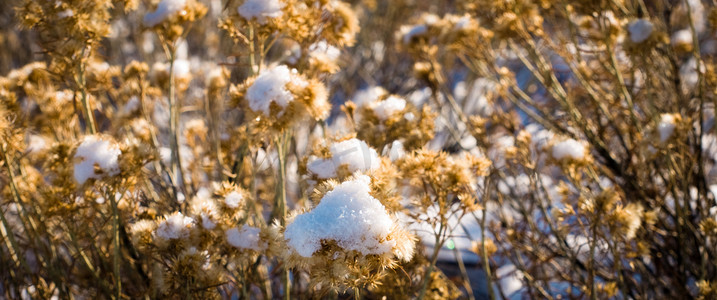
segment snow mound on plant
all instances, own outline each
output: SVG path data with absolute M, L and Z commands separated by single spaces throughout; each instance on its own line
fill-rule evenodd
M 403 110 L 406 106 L 406 100 L 396 96 L 390 96 L 383 101 L 375 102 L 372 108 L 375 114 L 380 120 L 384 121 L 390 117 L 394 114 Z
M 83 142 L 79 145 L 74 156 L 76 162 L 74 165 L 74 178 L 79 184 L 83 184 L 90 178 L 100 179 L 105 175 L 113 176 L 119 174 L 118 158 L 122 151 L 112 142 L 95 135 L 84 136 Z M 97 164 L 104 173 L 98 174 L 94 171 Z
M 186 0 L 162 0 L 158 5 L 156 11 L 146 14 L 143 19 L 144 24 L 149 27 L 153 27 L 167 19 L 180 11 L 185 8 L 186 4 Z
M 322 179 L 332 178 L 337 176 L 337 169 L 342 165 L 347 165 L 349 172 L 364 171 L 379 168 L 380 162 L 377 152 L 363 141 L 353 138 L 348 140 L 332 144 L 329 149 L 333 157 L 326 159 L 320 159 L 316 158 L 312 160 L 307 164 L 307 168 L 311 173 L 315 174 Z
M 585 146 L 580 142 L 576 140 L 572 139 L 567 139 L 567 140 L 557 143 L 552 147 L 552 155 L 556 160 L 567 159 L 580 160 L 584 158 L 585 154 Z
M 281 9 L 286 5 L 279 0 L 246 0 L 238 9 L 238 13 L 243 17 L 248 20 L 255 19 L 262 25 L 266 24 L 268 18 L 276 18 L 281 17 L 282 13 Z
M 265 249 L 266 245 L 260 241 L 260 228 L 254 227 L 244 224 L 241 229 L 237 228 L 233 228 L 229 229 L 225 232 L 228 243 L 233 246 L 240 249 L 249 249 L 257 251 L 261 251 Z
M 248 89 L 246 97 L 252 110 L 256 112 L 262 112 L 266 115 L 270 115 L 270 105 L 272 101 L 283 108 L 286 108 L 290 102 L 294 101 L 294 96 L 290 91 L 286 89 L 286 85 L 292 81 L 299 86 L 308 84 L 295 75 L 295 70 L 290 70 L 286 65 L 279 65 L 262 71 L 260 74 Z
M 321 248 L 321 240 L 333 240 L 342 248 L 348 251 L 353 250 L 360 251 L 363 255 L 389 253 L 396 242 L 385 240 L 394 225 L 384 206 L 376 199 L 369 194 L 370 177 L 362 175 L 355 179 L 342 183 L 323 197 L 318 205 L 311 211 L 297 216 L 285 229 L 285 238 L 289 246 L 303 257 L 310 257 Z
M 180 212 L 176 212 L 168 217 L 158 225 L 155 234 L 156 236 L 167 240 L 178 239 L 183 239 L 189 237 L 189 230 L 195 226 L 195 222 L 192 218 L 185 216 Z

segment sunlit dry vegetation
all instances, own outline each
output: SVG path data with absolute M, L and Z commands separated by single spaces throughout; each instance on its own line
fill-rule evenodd
M 714 0 L 457 0 L 453 1 L 297 0 L 7 0 L 0 4 L 0 299 L 192 298 L 203 299 L 608 299 L 715 299 L 717 295 L 717 155 L 716 97 L 717 13 Z

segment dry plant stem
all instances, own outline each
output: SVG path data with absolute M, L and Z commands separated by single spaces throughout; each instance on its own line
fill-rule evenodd
M 249 47 L 250 53 L 249 57 L 250 61 L 251 73 L 253 75 L 257 74 L 260 71 L 256 62 L 256 49 L 255 40 L 254 27 L 252 23 L 250 23 L 249 26 Z
M 81 102 L 85 116 L 86 125 L 86 129 L 88 129 L 90 134 L 96 134 L 97 132 L 94 116 L 87 94 L 86 86 L 85 69 L 85 65 L 83 61 L 85 50 L 87 48 L 83 48 L 81 52 L 80 58 L 80 62 L 78 65 L 78 75 L 74 78 L 81 94 Z
M 169 125 L 170 131 L 170 141 L 171 161 L 170 165 L 171 177 L 174 188 L 174 195 L 176 200 L 183 184 L 184 180 L 179 152 L 179 122 L 180 104 L 176 97 L 176 91 L 174 67 L 176 52 L 175 42 L 165 40 L 159 32 L 157 35 L 160 40 L 167 58 L 170 62 L 169 73 L 169 91 L 168 100 L 170 115 Z
M 482 214 L 480 223 L 481 237 L 481 251 L 484 271 L 486 276 L 488 293 L 489 293 L 489 300 L 496 300 L 495 295 L 492 286 L 492 275 L 489 258 L 486 250 L 485 235 L 485 229 L 486 217 L 487 209 L 485 204 L 482 210 Z
M 441 220 L 438 233 L 436 233 L 435 238 L 434 250 L 431 259 L 430 264 L 427 269 L 424 275 L 422 287 L 418 299 L 420 300 L 424 299 L 430 279 L 438 257 L 439 252 L 442 247 L 445 240 L 444 237 L 447 230 L 447 227 L 444 220 Z
M 174 184 L 178 189 L 183 182 L 183 179 L 179 154 L 178 132 L 179 104 L 176 98 L 176 91 L 174 70 L 175 54 L 174 49 L 171 49 L 170 55 L 169 82 L 169 99 L 170 121 L 170 145 L 172 153 L 171 167 L 174 178 Z
M 35 223 L 28 215 L 16 184 L 15 174 L 10 164 L 10 159 L 5 147 L 5 145 L 0 143 L 0 153 L 4 162 L 5 167 L 8 174 L 14 201 L 20 212 L 20 218 L 24 231 L 27 235 L 28 240 L 32 241 L 38 249 L 47 247 L 44 243 L 38 242 L 36 238 L 40 236 Z M 2 213 L 3 221 L 4 233 L 8 238 L 13 247 L 13 251 L 14 253 L 30 274 L 28 266 L 23 258 L 20 254 L 19 249 L 13 234 L 10 230 L 9 224 L 5 218 L 4 213 Z M 59 282 L 55 267 L 48 264 L 47 259 L 43 255 L 39 255 L 38 258 L 40 262 L 48 271 L 54 281 Z M 56 253 L 53 248 L 49 253 Z M 50 247 L 55 248 L 51 244 Z
M 289 132 L 282 132 L 280 136 L 275 141 L 279 162 L 279 177 L 277 189 L 278 193 L 276 200 L 276 214 L 282 226 L 286 226 L 286 163 Z M 284 289 L 284 299 L 290 299 L 290 270 L 286 267 L 282 273 L 282 282 Z
M 355 287 L 353 289 L 354 294 L 354 298 L 355 300 L 359 300 L 361 299 L 360 295 L 360 291 L 359 288 Z
M 0 229 L 0 235 L 6 243 L 7 248 L 11 251 L 11 256 L 16 266 L 22 266 L 27 274 L 31 274 L 32 273 L 24 258 L 21 254 L 21 252 L 16 240 L 13 232 L 11 232 L 9 223 L 7 220 L 3 211 L 0 211 L 0 221 L 2 221 L 2 226 Z
M 112 228 L 113 240 L 113 268 L 115 284 L 115 299 L 121 299 L 121 295 L 120 258 L 121 252 L 120 248 L 119 225 L 119 215 L 117 206 L 117 202 L 120 199 L 115 199 L 115 197 L 112 193 L 109 198 L 110 198 L 112 213 L 113 224 Z
M 470 300 L 475 300 L 474 294 L 473 292 L 468 274 L 460 252 L 457 247 L 453 247 L 454 256 L 455 258 L 458 263 L 459 269 L 463 278 L 463 285 L 466 289 L 466 291 Z
M 210 102 L 213 100 L 216 102 L 220 102 L 220 99 L 210 99 L 209 94 L 205 99 L 205 108 L 206 118 L 209 123 L 211 133 L 213 153 L 215 157 L 216 164 L 215 169 L 215 180 L 222 181 L 223 168 L 221 160 L 221 144 L 219 138 L 219 130 L 218 125 L 219 115 L 216 109 L 214 109 Z

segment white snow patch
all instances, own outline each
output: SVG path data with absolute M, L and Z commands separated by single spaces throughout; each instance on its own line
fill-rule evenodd
M 671 37 L 671 43 L 673 46 L 684 45 L 691 45 L 693 41 L 693 37 L 691 31 L 688 29 L 682 29 L 682 30 L 675 31 Z
M 156 11 L 146 14 L 143 19 L 144 24 L 149 27 L 153 27 L 182 10 L 186 7 L 186 0 L 162 0 L 158 5 Z
M 309 46 L 308 50 L 310 57 L 320 58 L 324 57 L 331 61 L 336 61 L 340 57 L 341 53 L 340 49 L 337 48 L 329 44 L 324 40 L 323 40 Z
M 669 139 L 672 135 L 676 127 L 676 117 L 672 114 L 662 114 L 660 122 L 657 127 L 660 138 L 660 143 L 663 143 Z
M 376 115 L 380 120 L 384 121 L 390 117 L 394 114 L 403 110 L 406 106 L 406 100 L 396 96 L 389 96 L 388 98 L 382 101 L 377 102 L 373 103 L 371 107 Z
M 266 249 L 266 244 L 260 240 L 260 228 L 254 227 L 244 224 L 241 229 L 237 228 L 233 228 L 229 229 L 225 232 L 228 243 L 233 246 L 240 249 L 249 249 L 257 251 L 261 251 Z
M 239 193 L 235 191 L 232 191 L 232 192 L 225 196 L 225 203 L 228 207 L 232 208 L 236 208 L 240 206 L 240 205 L 243 201 L 243 196 Z
M 585 146 L 580 142 L 576 140 L 572 139 L 567 139 L 567 140 L 557 143 L 552 147 L 552 155 L 554 159 L 560 160 L 566 158 L 568 159 L 579 160 L 583 159 L 585 155 Z
M 105 175 L 113 176 L 119 174 L 118 158 L 121 153 L 119 147 L 112 142 L 95 135 L 89 135 L 84 137 L 75 154 L 74 175 L 75 180 L 80 184 L 84 184 L 88 178 L 92 178 L 99 179 Z M 105 174 L 99 174 L 95 173 L 95 165 L 98 165 Z
M 356 105 L 358 107 L 362 107 L 370 104 L 374 102 L 383 96 L 387 94 L 387 91 L 383 88 L 379 86 L 372 86 L 365 89 L 360 90 L 354 95 L 352 100 Z
M 386 145 L 384 148 L 382 155 L 387 156 L 388 156 L 391 161 L 394 162 L 404 157 L 406 153 L 402 142 L 398 140 L 394 140 L 390 145 Z
M 185 216 L 180 212 L 175 212 L 159 224 L 156 230 L 155 235 L 161 238 L 169 240 L 174 239 L 178 239 L 187 238 L 189 235 L 189 230 L 196 225 L 192 218 Z
M 304 257 L 310 257 L 321 248 L 321 240 L 332 240 L 345 250 L 356 250 L 365 255 L 372 254 L 382 254 L 390 251 L 395 242 L 385 241 L 393 225 L 393 221 L 390 217 L 381 203 L 369 194 L 370 177 L 362 175 L 356 179 L 344 182 L 325 195 L 317 206 L 309 212 L 299 215 L 286 227 L 285 236 L 288 245 L 299 254 Z
M 243 17 L 248 20 L 255 19 L 262 25 L 266 24 L 268 18 L 277 18 L 283 15 L 281 10 L 285 5 L 282 1 L 278 0 L 246 0 L 238 9 L 238 13 Z
M 265 70 L 261 73 L 247 90 L 247 98 L 251 109 L 257 112 L 261 111 L 266 115 L 270 115 L 270 103 L 273 102 L 285 109 L 289 103 L 294 100 L 294 96 L 286 88 L 286 84 L 293 80 L 292 72 L 286 65 L 280 65 Z
M 323 179 L 336 177 L 338 168 L 343 165 L 347 165 L 350 172 L 363 171 L 375 169 L 380 166 L 380 161 L 377 152 L 363 141 L 353 138 L 345 141 L 335 143 L 330 146 L 331 158 L 325 159 L 313 158 L 307 165 L 308 170 L 312 173 Z
M 639 19 L 632 22 L 627 27 L 631 41 L 634 43 L 640 43 L 648 39 L 651 35 L 654 30 L 654 25 L 647 19 Z

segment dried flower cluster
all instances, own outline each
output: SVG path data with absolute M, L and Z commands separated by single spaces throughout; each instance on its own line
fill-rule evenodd
M 717 291 L 717 185 L 717 8 L 712 0 L 493 1 L 191 0 L 55 1 L 12 0 L 0 2 L 0 208 L 0 299 L 54 298 L 353 299 L 607 299 L 715 299 Z

